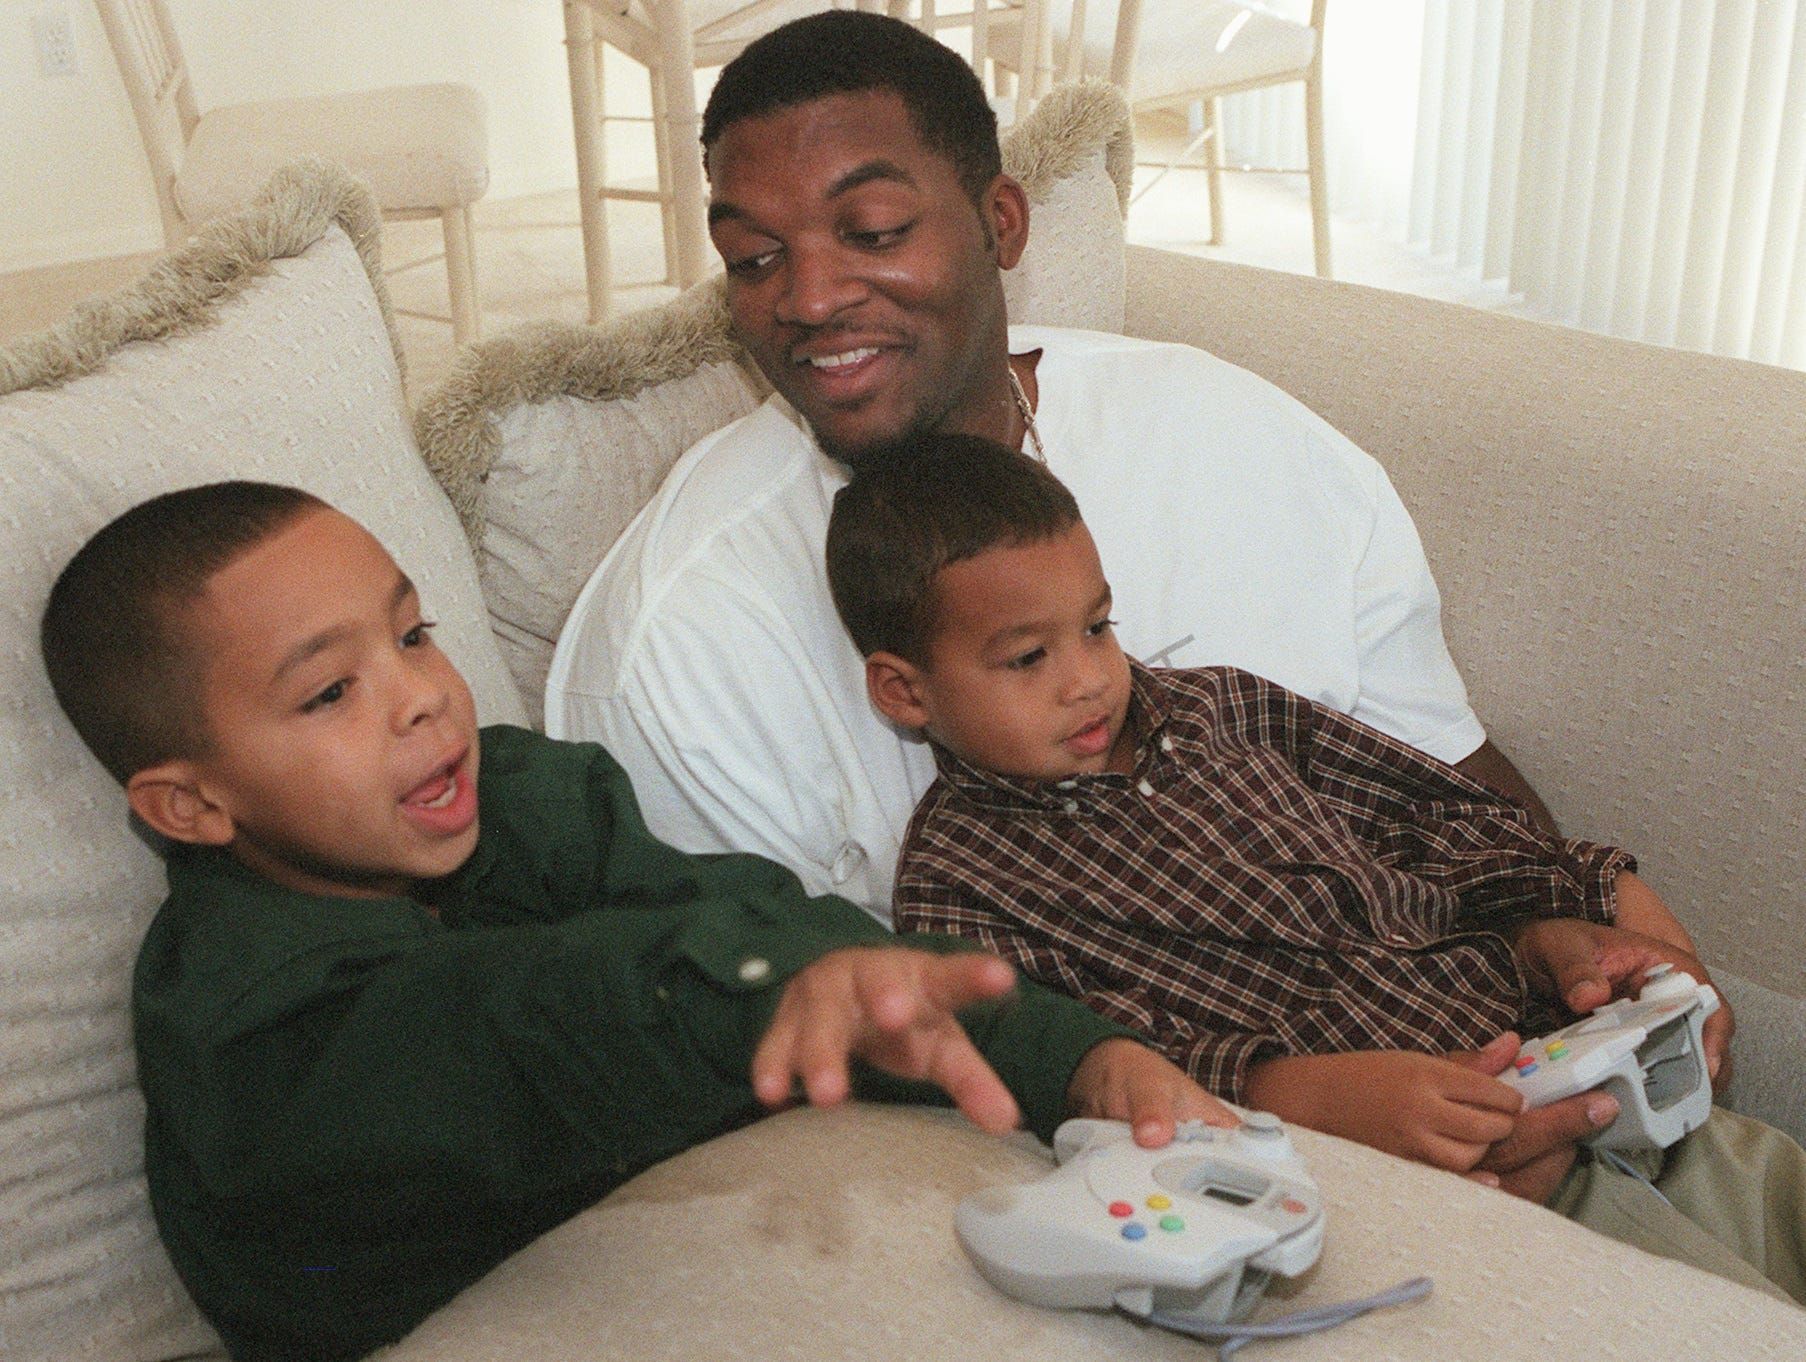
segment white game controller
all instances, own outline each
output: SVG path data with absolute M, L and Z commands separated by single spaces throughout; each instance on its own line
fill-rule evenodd
M 1059 1167 L 1035 1183 L 979 1191 L 961 1201 L 954 1217 L 958 1239 L 982 1275 L 1004 1293 L 1036 1305 L 1064 1308 L 1120 1308 L 1145 1319 L 1156 1314 L 1209 1324 L 1241 1319 L 1255 1305 L 1273 1273 L 1294 1277 L 1316 1263 L 1325 1230 L 1320 1195 L 1276 1116 L 1250 1112 L 1239 1129 L 1227 1130 L 1184 1121 L 1173 1143 L 1155 1150 L 1137 1147 L 1123 1122 L 1082 1119 L 1065 1121 L 1055 1133 L 1054 1150 Z
M 1602 1087 L 1620 1102 L 1620 1115 L 1609 1128 L 1587 1139 L 1592 1146 L 1615 1150 L 1666 1148 L 1705 1122 L 1711 1110 L 1712 1090 L 1705 1064 L 1701 1031 L 1704 1022 L 1720 1005 L 1714 989 L 1665 964 L 1650 969 L 1638 998 L 1617 1000 L 1564 1029 L 1525 1044 L 1513 1067 L 1501 1079 L 1522 1092 L 1529 1107 L 1539 1107 L 1583 1091 Z

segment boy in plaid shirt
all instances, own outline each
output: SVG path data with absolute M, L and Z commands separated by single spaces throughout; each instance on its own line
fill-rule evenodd
M 1625 851 L 1546 832 L 1519 805 L 1443 763 L 1310 699 L 1231 667 L 1149 670 L 1125 657 L 1112 632 L 1110 588 L 1075 501 L 1049 470 L 1020 452 L 970 436 L 932 435 L 859 474 L 837 495 L 827 541 L 827 572 L 838 611 L 864 657 L 871 702 L 892 721 L 933 743 L 939 773 L 910 821 L 893 900 L 897 929 L 970 935 L 1033 977 L 1136 1029 L 1214 1092 L 1306 1125 L 1487 1180 L 1488 1157 L 1517 1127 L 1522 1098 L 1497 1078 L 1529 1036 L 1636 989 L 1648 967 L 1668 962 L 1704 980 L 1699 960 L 1668 942 L 1613 926 L 1621 903 L 1659 904 Z M 1666 1198 L 1565 1145 L 1535 1183 L 1513 1187 L 1615 1237 L 1797 1300 L 1806 1299 L 1806 1153 L 1781 1133 L 1717 1108 L 1707 1125 L 1668 1151 L 1649 1152 L 1640 1171 Z

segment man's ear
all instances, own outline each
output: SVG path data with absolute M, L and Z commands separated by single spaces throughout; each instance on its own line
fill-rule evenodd
M 867 656 L 865 667 L 868 692 L 875 707 L 894 723 L 906 728 L 919 730 L 927 725 L 929 717 L 921 697 L 921 669 L 897 654 L 880 651 Z
M 1020 260 L 1028 240 L 1030 209 L 1026 193 L 1015 179 L 1007 175 L 1000 175 L 993 182 L 986 194 L 983 209 L 987 226 L 994 236 L 997 266 L 1004 271 L 1014 268 Z
M 177 758 L 136 772 L 126 783 L 126 792 L 131 810 L 147 825 L 170 840 L 200 845 L 223 846 L 232 842 L 235 832 L 232 817 L 225 808 L 208 795 L 191 761 Z

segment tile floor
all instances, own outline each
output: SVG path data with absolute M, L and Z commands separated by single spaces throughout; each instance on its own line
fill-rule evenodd
M 586 308 L 575 190 L 486 202 L 476 205 L 476 258 L 485 336 L 534 318 L 583 322 Z M 1253 175 L 1225 176 L 1225 244 L 1206 246 L 1207 213 L 1203 175 L 1181 170 L 1169 175 L 1136 204 L 1127 224 L 1130 241 L 1277 269 L 1304 272 L 1311 268 L 1310 224 L 1303 180 Z M 443 378 L 453 359 L 437 224 L 430 222 L 393 224 L 384 232 L 391 292 L 408 361 L 410 391 L 417 397 Z M 1340 279 L 1489 307 L 1509 307 L 1510 299 L 1358 224 L 1336 221 L 1332 227 L 1335 270 Z M 147 255 L 61 265 L 0 277 L 0 342 L 47 327 L 82 298 L 118 287 L 135 277 L 154 256 Z M 609 209 L 618 311 L 655 305 L 675 292 L 664 283 L 659 219 L 655 206 L 615 202 Z M 1183 133 L 1180 127 L 1145 120 L 1137 129 L 1138 147 L 1151 159 Z M 1137 171 L 1138 185 L 1156 173 L 1151 166 Z

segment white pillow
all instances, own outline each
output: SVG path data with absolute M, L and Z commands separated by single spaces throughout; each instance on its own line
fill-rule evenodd
M 38 655 L 38 622 L 54 576 L 89 535 L 133 504 L 166 490 L 234 477 L 302 485 L 367 524 L 417 582 L 444 645 L 470 680 L 483 722 L 520 721 L 524 715 L 490 635 L 469 552 L 451 508 L 422 465 L 411 438 L 381 280 L 352 242 L 374 251 L 378 222 L 366 195 L 339 174 L 315 166 L 278 177 L 261 205 L 204 229 L 198 240 L 120 296 L 89 305 L 58 330 L 0 355 L 0 696 L 0 1119 L 0 1353 L 10 1362 L 61 1362 L 74 1357 L 150 1362 L 219 1346 L 178 1283 L 156 1237 L 142 1177 L 142 1101 L 135 1084 L 128 1011 L 131 972 L 142 934 L 166 890 L 161 861 L 128 831 L 124 795 L 81 744 L 54 701 Z
M 536 725 L 542 719 L 543 687 L 556 640 L 575 598 L 599 561 L 685 449 L 752 409 L 768 392 L 730 337 L 719 277 L 668 304 L 602 328 L 533 323 L 468 349 L 456 373 L 423 400 L 416 425 L 421 450 L 457 506 L 474 544 L 494 629 Z M 1056 90 L 1004 139 L 1004 166 L 1022 182 L 1031 202 L 1030 240 L 1021 263 L 1003 277 L 1011 320 L 1121 331 L 1126 287 L 1123 212 L 1134 163 L 1128 109 L 1115 87 L 1096 82 Z

